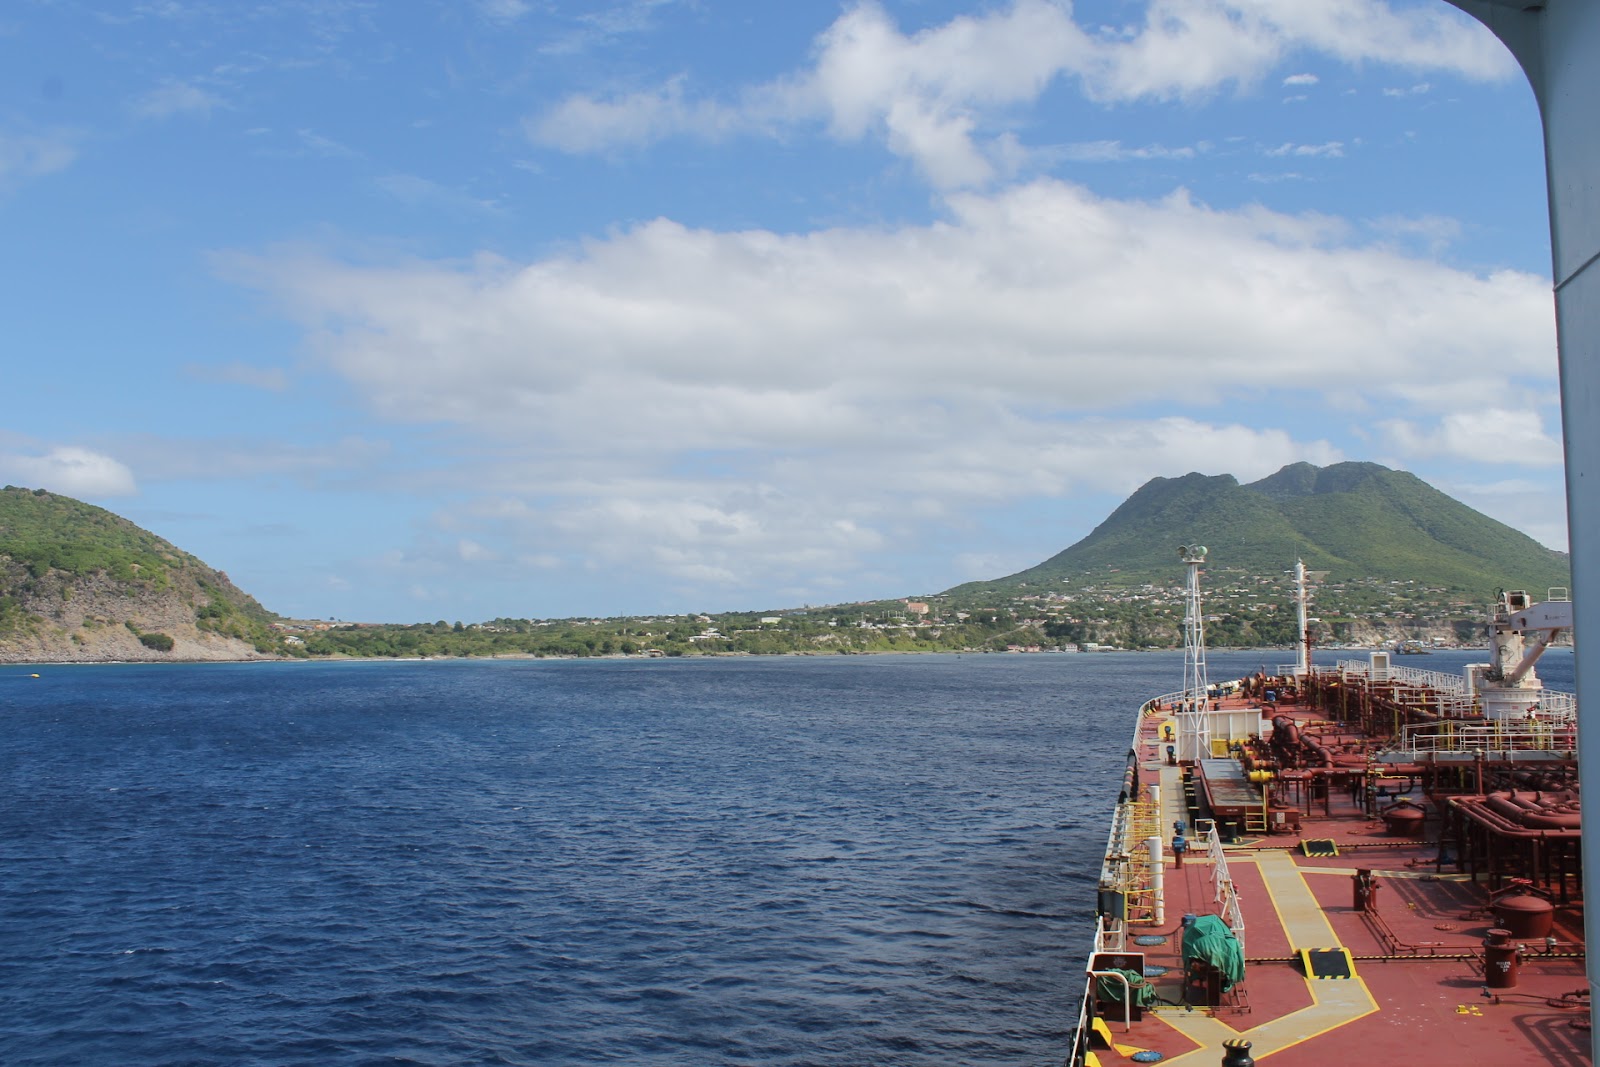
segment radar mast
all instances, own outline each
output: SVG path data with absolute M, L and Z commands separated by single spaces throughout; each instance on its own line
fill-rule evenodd
M 1187 719 L 1180 731 L 1181 748 L 1179 758 L 1187 762 L 1210 757 L 1210 717 L 1207 708 L 1208 687 L 1203 619 L 1199 580 L 1208 550 L 1202 544 L 1180 546 L 1179 555 L 1187 570 L 1185 619 L 1184 623 L 1185 671 L 1183 697 L 1180 710 Z

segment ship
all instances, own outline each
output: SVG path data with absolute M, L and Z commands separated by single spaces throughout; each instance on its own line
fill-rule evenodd
M 1310 1067 L 1344 1062 L 1588 1064 L 1592 1037 L 1585 967 L 1576 698 L 1544 687 L 1536 670 L 1541 654 L 1574 624 L 1568 591 L 1500 591 L 1486 617 L 1487 655 L 1455 675 L 1400 665 L 1387 649 L 1315 664 L 1308 630 L 1305 568 L 1294 568 L 1300 635 L 1294 663 L 1219 682 L 1207 678 L 1200 580 L 1207 549 L 1191 544 L 1179 550 L 1187 567 L 1184 686 L 1139 706 L 1100 873 L 1095 923 L 1069 1065 L 1169 1062 L 1244 1067 L 1267 1056 L 1275 1067 Z
M 1424 1063 L 1594 1063 L 1600 1048 L 1589 1021 L 1589 991 L 1600 986 L 1600 964 L 1589 970 L 1582 907 L 1581 867 L 1600 865 L 1600 834 L 1582 844 L 1579 778 L 1600 776 L 1600 731 L 1578 736 L 1576 705 L 1600 691 L 1600 556 L 1573 553 L 1571 600 L 1508 592 L 1495 603 L 1490 663 L 1459 679 L 1399 666 L 1383 651 L 1327 666 L 1306 663 L 1198 689 L 1200 663 L 1185 655 L 1185 688 L 1147 702 L 1138 715 L 1101 874 L 1093 945 L 1069 1063 L 1178 1062 L 1246 1067 L 1262 1057 L 1281 1067 L 1349 1061 Z M 1495 34 L 1527 76 L 1543 127 L 1569 526 L 1576 547 L 1600 522 L 1600 188 L 1593 179 L 1600 139 L 1592 117 L 1600 100 L 1600 7 L 1591 0 L 1446 0 Z M 1530 659 L 1559 621 L 1573 626 L 1577 700 L 1542 692 Z

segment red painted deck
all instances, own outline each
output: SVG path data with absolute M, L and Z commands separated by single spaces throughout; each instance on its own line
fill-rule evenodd
M 1401 841 L 1365 815 L 1345 790 L 1331 790 L 1328 815 L 1318 800 L 1295 835 L 1244 837 L 1225 854 L 1245 912 L 1246 975 L 1241 995 L 1215 1008 L 1185 1009 L 1182 1005 L 1181 917 L 1215 912 L 1212 869 L 1201 846 L 1178 869 L 1169 853 L 1165 865 L 1165 921 L 1160 929 L 1138 925 L 1132 934 L 1167 934 L 1166 944 L 1143 948 L 1147 964 L 1169 969 L 1152 983 L 1171 1006 L 1148 1012 L 1125 1034 L 1119 1012 L 1105 1018 L 1118 1048 L 1097 1051 L 1100 1064 L 1120 1063 L 1134 1050 L 1153 1050 L 1188 1064 L 1220 1063 L 1224 1026 L 1244 1039 L 1265 1035 L 1254 1056 L 1282 1067 L 1316 1067 L 1348 1061 L 1415 1065 L 1528 1064 L 1589 1064 L 1588 1000 L 1563 996 L 1584 990 L 1581 903 L 1558 909 L 1553 948 L 1540 941 L 1524 944 L 1516 987 L 1485 991 L 1483 942 L 1495 922 L 1487 907 L 1487 882 L 1457 870 L 1452 857 L 1442 864 L 1434 821 L 1428 824 L 1429 841 Z M 1339 980 L 1307 981 L 1294 950 L 1331 944 L 1294 944 L 1290 929 L 1331 929 L 1332 941 L 1354 956 L 1358 980 L 1377 1007 L 1368 1013 L 1353 1012 L 1319 1033 L 1319 990 Z M 1160 714 L 1145 717 L 1137 749 L 1144 783 L 1163 775 L 1163 805 L 1169 816 L 1183 817 L 1176 770 L 1166 766 Z M 1358 867 L 1373 871 L 1379 886 L 1372 914 L 1354 907 L 1352 876 Z M 1340 847 L 1337 857 L 1304 857 L 1297 848 L 1301 839 L 1332 839 Z M 1292 706 L 1278 711 L 1306 720 L 1314 717 Z M 1276 896 L 1263 873 L 1268 865 L 1276 872 Z M 1208 1016 L 1197 1028 L 1185 1020 Z

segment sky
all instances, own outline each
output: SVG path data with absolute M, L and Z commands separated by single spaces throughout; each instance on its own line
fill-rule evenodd
M 270 609 L 294 617 L 396 622 L 756 610 L 924 594 L 1029 567 L 1079 540 L 1146 480 L 1196 471 L 1254 481 L 1291 462 L 1373 461 L 1404 470 L 1550 546 L 1566 549 L 1549 241 L 1538 118 L 1528 84 L 1492 35 L 1439 0 L 791 0 L 12 0 L 0 8 L 0 301 L 7 403 L 0 421 L 0 481 L 64 493 L 112 509 L 223 570 Z

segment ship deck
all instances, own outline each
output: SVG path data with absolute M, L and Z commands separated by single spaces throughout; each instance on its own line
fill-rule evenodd
M 1378 1064 L 1540 1063 L 1589 1064 L 1589 1015 L 1583 964 L 1581 903 L 1557 908 L 1550 937 L 1523 944 L 1514 988 L 1486 988 L 1484 942 L 1497 923 L 1488 908 L 1489 878 L 1461 870 L 1438 841 L 1397 837 L 1362 809 L 1358 792 L 1328 788 L 1326 801 L 1298 805 L 1299 828 L 1280 833 L 1240 833 L 1220 850 L 1244 916 L 1245 978 L 1214 1007 L 1185 1005 L 1182 917 L 1218 913 L 1218 865 L 1198 841 L 1179 866 L 1170 851 L 1164 860 L 1164 921 L 1132 925 L 1147 976 L 1162 1002 L 1125 1027 L 1121 1006 L 1107 1006 L 1095 1024 L 1100 1065 L 1128 1062 L 1140 1051 L 1160 1053 L 1164 1063 L 1217 1064 L 1225 1040 L 1251 1041 L 1250 1055 L 1284 1067 L 1323 1065 L 1355 1057 Z M 1159 782 L 1162 834 L 1169 842 L 1174 822 L 1191 822 L 1182 767 L 1169 763 L 1164 729 L 1172 720 L 1160 713 L 1143 715 L 1134 743 L 1141 783 Z M 1348 951 L 1354 974 L 1348 978 L 1308 978 L 1299 950 L 1331 948 Z M 1358 870 L 1370 871 L 1378 887 L 1372 907 L 1357 908 L 1354 881 Z M 1200 768 L 1190 773 L 1223 779 L 1218 798 L 1241 788 L 1222 767 Z M 1300 842 L 1333 842 L 1337 855 L 1305 855 Z M 1291 707 L 1275 712 L 1312 718 Z

